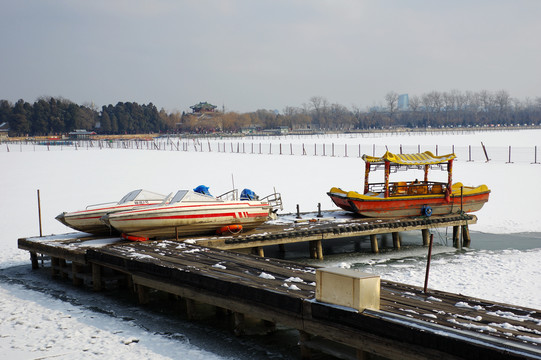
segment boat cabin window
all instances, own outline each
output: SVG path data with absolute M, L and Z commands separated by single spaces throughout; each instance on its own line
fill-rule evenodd
M 142 190 L 140 189 L 138 190 L 136 190 L 132 191 L 124 196 L 119 202 L 119 204 L 123 204 L 134 200 Z

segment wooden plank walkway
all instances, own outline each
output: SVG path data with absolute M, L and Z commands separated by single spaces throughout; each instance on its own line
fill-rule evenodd
M 423 244 L 428 246 L 429 236 L 429 230 L 437 228 L 453 227 L 453 242 L 458 248 L 460 241 L 457 229 L 461 228 L 465 247 L 470 241 L 468 225 L 477 223 L 477 216 L 469 214 L 456 214 L 426 217 L 406 218 L 383 218 L 379 219 L 373 218 L 348 217 L 339 219 L 318 218 L 314 216 L 308 218 L 305 213 L 305 218 L 294 221 L 278 221 L 265 224 L 250 232 L 227 236 L 207 236 L 191 237 L 190 241 L 199 245 L 213 248 L 234 250 L 245 249 L 254 249 L 257 254 L 263 256 L 262 247 L 266 246 L 305 242 L 311 242 L 311 257 L 322 259 L 323 255 L 321 247 L 321 241 L 341 238 L 370 236 L 372 252 L 380 252 L 376 235 L 392 233 L 394 248 L 400 248 L 400 238 L 398 234 L 402 232 L 421 230 Z
M 147 301 L 150 289 L 159 290 L 188 299 L 187 304 L 196 301 L 227 309 L 236 314 L 238 332 L 242 331 L 242 318 L 246 315 L 299 330 L 305 358 L 309 347 L 315 344 L 317 338 L 325 338 L 358 350 L 357 356 L 361 358 L 366 352 L 394 359 L 477 359 L 481 358 L 500 359 L 541 359 L 541 311 L 432 290 L 426 294 L 418 287 L 386 281 L 381 283 L 381 307 L 379 311 L 367 310 L 361 312 L 348 308 L 315 301 L 315 268 L 290 262 L 237 253 L 169 240 L 134 243 L 112 238 L 88 238 L 75 234 L 54 237 L 19 239 L 19 248 L 51 256 L 54 275 L 66 273 L 74 279 L 86 279 L 97 291 L 102 287 L 106 270 L 118 277 L 121 272 L 136 288 L 141 302 Z M 92 276 L 79 276 L 82 267 L 92 272 Z M 78 266 L 69 266 L 68 261 Z

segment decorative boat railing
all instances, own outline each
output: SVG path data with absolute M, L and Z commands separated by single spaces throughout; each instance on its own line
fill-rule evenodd
M 437 194 L 445 194 L 447 183 L 430 181 L 428 182 L 417 182 L 395 182 L 389 183 L 389 197 L 402 196 L 420 195 Z M 384 194 L 385 188 L 385 183 L 370 183 L 368 186 L 368 192 L 377 194 L 379 193 Z

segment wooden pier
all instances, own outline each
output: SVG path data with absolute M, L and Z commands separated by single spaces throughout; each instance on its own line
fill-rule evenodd
M 124 286 L 131 290 L 141 303 L 146 303 L 160 292 L 174 295 L 180 301 L 185 302 L 188 318 L 196 317 L 197 303 L 204 303 L 229 312 L 234 318 L 233 331 L 241 335 L 246 327 L 245 317 L 261 319 L 269 325 L 279 324 L 299 331 L 300 347 L 300 358 L 309 359 L 311 351 L 317 350 L 347 359 L 367 359 L 372 354 L 392 359 L 541 359 L 541 311 L 506 304 L 502 304 L 429 289 L 425 294 L 422 288 L 388 281 L 381 281 L 381 309 L 360 311 L 315 300 L 316 268 L 295 263 L 221 249 L 251 249 L 268 245 L 282 244 L 295 239 L 310 242 L 362 234 L 367 235 L 400 231 L 405 227 L 423 230 L 441 224 L 456 224 L 444 226 L 462 226 L 474 218 L 447 218 L 435 223 L 423 223 L 424 219 L 397 222 L 365 224 L 366 220 L 331 225 L 322 221 L 300 223 L 291 230 L 289 225 L 273 232 L 266 228 L 264 232 L 226 238 L 194 238 L 187 242 L 172 240 L 151 241 L 138 243 L 128 242 L 115 237 L 106 238 L 88 237 L 81 233 L 19 239 L 18 247 L 30 251 L 33 268 L 39 268 L 38 253 L 50 258 L 51 274 L 56 277 L 71 278 L 75 285 L 87 285 L 98 291 L 105 287 Z
M 263 246 L 281 245 L 304 242 L 309 242 L 310 257 L 316 259 L 323 259 L 322 241 L 345 238 L 359 238 L 365 236 L 370 236 L 371 249 L 373 253 L 379 253 L 378 235 L 392 234 L 394 249 L 400 249 L 401 244 L 399 232 L 403 232 L 420 230 L 422 234 L 422 243 L 426 246 L 429 242 L 429 233 L 431 229 L 453 227 L 453 243 L 455 247 L 469 246 L 471 239 L 469 234 L 468 225 L 477 223 L 477 216 L 469 214 L 456 214 L 427 217 L 405 218 L 370 218 L 350 217 L 338 221 L 334 218 L 319 218 L 313 214 L 304 214 L 303 217 L 292 222 L 280 222 L 262 225 L 255 230 L 248 233 L 231 236 L 204 236 L 190 238 L 190 241 L 202 246 L 236 251 L 249 250 L 260 256 L 264 256 Z

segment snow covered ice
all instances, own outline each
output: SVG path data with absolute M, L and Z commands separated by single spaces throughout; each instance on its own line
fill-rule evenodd
M 73 232 L 53 218 L 61 212 L 82 209 L 87 205 L 113 201 L 132 190 L 141 188 L 161 193 L 168 193 L 205 183 L 213 194 L 220 194 L 232 189 L 232 176 L 237 189 L 250 188 L 261 196 L 272 193 L 274 188 L 283 195 L 284 213 L 295 213 L 297 203 L 302 211 L 316 211 L 318 202 L 324 210 L 336 209 L 326 194 L 332 186 L 361 191 L 365 165 L 356 152 L 383 154 L 387 145 L 390 152 L 413 152 L 438 149 L 440 154 L 450 152 L 454 144 L 458 157 L 453 170 L 453 179 L 468 185 L 487 184 L 492 191 L 489 202 L 477 214 L 479 222 L 470 226 L 473 246 L 479 233 L 514 235 L 522 232 L 534 245 L 524 249 L 510 241 L 505 249 L 469 249 L 458 251 L 441 243 L 435 249 L 430 272 L 429 288 L 458 293 L 485 299 L 541 309 L 541 270 L 537 264 L 541 254 L 540 188 L 541 164 L 534 164 L 534 146 L 540 147 L 541 130 L 518 131 L 481 131 L 464 134 L 340 135 L 219 140 L 198 140 L 213 146 L 227 142 L 246 144 L 246 153 L 197 151 L 115 149 L 42 147 L 30 145 L 0 145 L 2 204 L 0 208 L 0 295 L 0 358 L 21 359 L 47 357 L 59 359 L 80 359 L 113 357 L 120 359 L 161 358 L 207 359 L 288 357 L 255 344 L 244 347 L 216 332 L 209 335 L 195 325 L 175 319 L 154 321 L 144 310 L 119 304 L 100 295 L 32 274 L 28 252 L 17 249 L 17 238 L 39 235 L 36 191 L 40 190 L 43 235 Z M 326 258 L 325 265 L 357 268 L 379 274 L 384 279 L 422 286 L 426 261 L 426 248 L 418 247 L 374 256 L 370 254 Z M 248 151 L 252 143 L 267 149 L 260 154 Z M 491 162 L 486 162 L 479 143 L 486 145 Z M 513 146 L 513 160 L 508 164 L 508 146 Z M 474 148 L 473 161 L 468 161 L 469 144 Z M 292 288 L 296 280 L 290 279 L 285 285 Z M 283 144 L 283 155 L 278 154 L 278 144 Z M 301 156 L 302 145 L 311 151 Z M 338 156 L 330 156 L 331 143 Z M 321 152 L 323 144 L 327 145 L 326 157 Z M 343 154 L 347 144 L 348 157 Z

